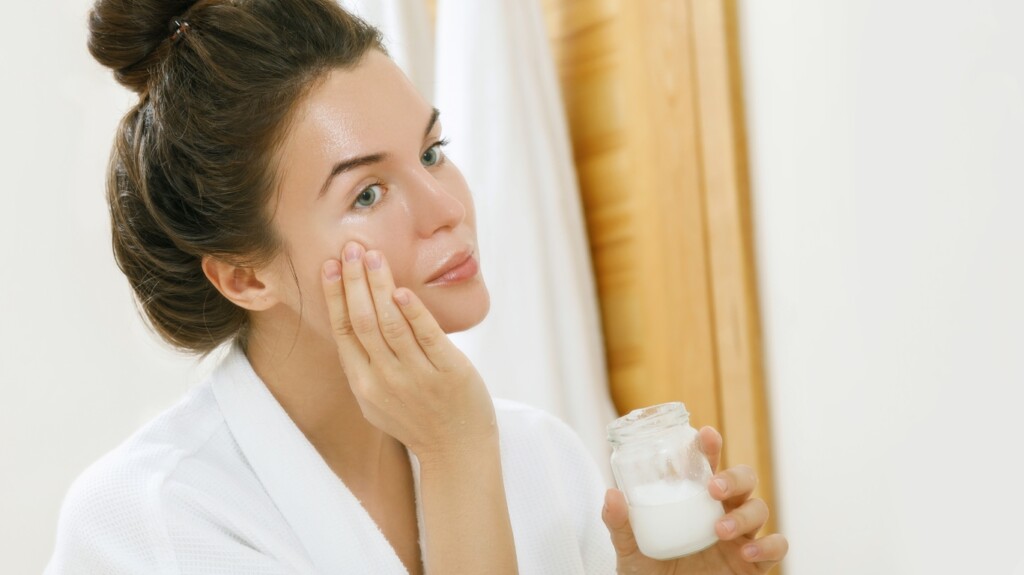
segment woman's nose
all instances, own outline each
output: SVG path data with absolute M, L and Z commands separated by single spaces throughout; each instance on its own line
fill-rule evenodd
M 411 181 L 412 189 L 410 204 L 416 223 L 418 233 L 423 237 L 430 237 L 438 231 L 445 228 L 453 229 L 465 220 L 467 207 L 457 191 L 448 189 L 430 172 L 425 169 L 420 169 L 414 174 Z

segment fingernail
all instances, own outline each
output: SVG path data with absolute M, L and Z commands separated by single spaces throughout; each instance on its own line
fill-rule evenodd
M 728 489 L 728 484 L 723 478 L 717 478 L 712 481 L 719 489 L 723 493 L 727 493 Z
M 399 304 L 404 306 L 408 304 L 410 300 L 408 292 L 403 290 L 396 290 L 394 293 L 394 298 Z
M 727 534 L 731 534 L 736 528 L 736 523 L 734 519 L 730 518 L 725 518 L 720 523 L 724 529 Z
M 381 257 L 379 252 L 371 251 L 366 253 L 365 259 L 366 263 L 368 269 L 373 270 L 378 270 L 381 266 Z
M 331 260 L 325 263 L 323 271 L 325 278 L 330 281 L 336 281 L 340 279 L 341 273 L 339 262 Z
M 360 258 L 362 249 L 360 245 L 355 243 L 351 243 L 345 248 L 344 255 L 346 261 L 351 262 L 358 260 Z
M 758 548 L 753 545 L 749 545 L 744 547 L 742 551 L 744 556 L 749 559 L 753 559 L 757 557 L 758 553 Z

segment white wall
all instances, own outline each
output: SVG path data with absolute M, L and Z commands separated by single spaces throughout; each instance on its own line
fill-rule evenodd
M 202 372 L 192 361 L 164 349 L 145 331 L 132 305 L 128 285 L 112 261 L 103 185 L 105 166 L 116 123 L 132 100 L 89 55 L 85 47 L 87 0 L 51 0 L 5 3 L 0 46 L 0 266 L 0 573 L 40 573 L 52 549 L 57 513 L 65 490 L 86 465 L 119 443 L 145 421 L 175 401 Z
M 740 2 L 757 248 L 763 308 L 780 518 L 792 546 L 786 575 L 1010 573 L 1021 560 L 1020 543 L 1024 530 L 1024 499 L 1017 494 L 1024 473 L 1022 400 L 1024 395 L 1024 5 L 1017 0 L 964 1 L 934 0 L 745 0 Z

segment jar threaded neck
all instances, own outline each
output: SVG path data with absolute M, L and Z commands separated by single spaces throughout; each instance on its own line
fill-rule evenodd
M 610 423 L 607 428 L 608 440 L 614 445 L 620 445 L 626 442 L 652 435 L 670 427 L 681 425 L 689 425 L 689 414 L 682 402 L 668 402 L 634 410 Z

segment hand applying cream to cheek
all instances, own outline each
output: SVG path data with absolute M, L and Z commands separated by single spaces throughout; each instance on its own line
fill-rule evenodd
M 494 552 L 474 566 L 460 560 L 458 569 L 468 572 L 496 572 L 516 572 L 516 557 L 502 479 L 497 427 L 493 405 L 483 382 L 475 368 L 453 344 L 413 290 L 396 287 L 387 261 L 379 251 L 366 252 L 360 244 L 350 243 L 344 247 L 343 261 L 329 260 L 323 265 L 323 290 L 341 363 L 366 420 L 407 446 L 420 462 L 425 522 L 433 544 L 426 558 L 440 564 L 448 558 L 468 556 L 463 542 L 471 538 L 484 541 Z M 476 489 L 465 491 L 463 482 L 450 482 L 451 477 L 469 478 Z M 447 271 L 466 265 L 462 261 L 452 268 L 449 259 Z

